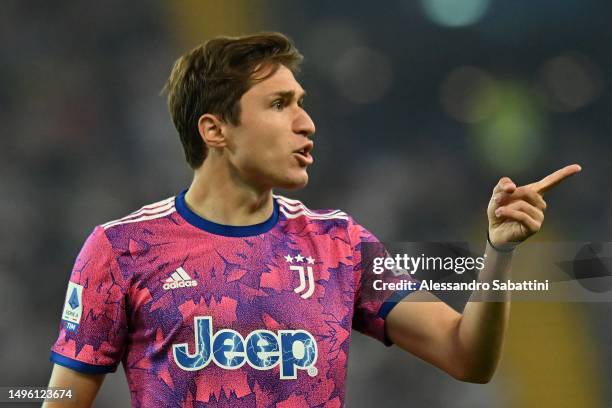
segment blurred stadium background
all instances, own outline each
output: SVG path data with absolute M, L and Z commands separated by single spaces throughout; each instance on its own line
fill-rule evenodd
M 94 226 L 182 190 L 190 181 L 190 174 L 160 92 L 173 62 L 182 52 L 215 35 L 277 30 L 290 35 L 306 58 L 300 80 L 309 93 L 306 105 L 317 126 L 315 160 L 309 187 L 291 195 L 316 208 L 342 208 L 386 241 L 483 240 L 486 228 L 485 208 L 493 186 L 503 174 L 521 183 L 533 181 L 563 165 L 578 162 L 584 172 L 548 196 L 547 221 L 538 241 L 609 241 L 612 228 L 611 131 L 612 8 L 607 1 L 397 0 L 383 2 L 325 1 L 242 1 L 56 2 L 3 0 L 0 15 L 0 121 L 2 128 L 0 156 L 0 214 L 2 226 L 0 254 L 0 385 L 46 385 L 50 373 L 49 348 L 55 339 L 69 271 L 81 245 Z M 612 407 L 612 302 L 576 304 L 518 304 L 513 307 L 511 327 L 501 368 L 489 385 L 462 384 L 396 348 L 389 349 L 359 334 L 353 334 L 347 394 L 349 407 Z M 121 369 L 107 377 L 96 407 L 129 406 L 129 395 Z

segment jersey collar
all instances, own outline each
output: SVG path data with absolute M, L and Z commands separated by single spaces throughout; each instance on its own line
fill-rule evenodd
M 247 226 L 235 226 L 220 224 L 207 220 L 203 218 L 191 210 L 187 205 L 185 201 L 185 195 L 188 189 L 184 189 L 175 199 L 175 206 L 178 213 L 190 224 L 196 227 L 213 234 L 231 237 L 242 237 L 253 236 L 265 233 L 274 227 L 277 223 L 279 216 L 279 210 L 277 201 L 273 198 L 273 213 L 267 220 L 261 223 Z

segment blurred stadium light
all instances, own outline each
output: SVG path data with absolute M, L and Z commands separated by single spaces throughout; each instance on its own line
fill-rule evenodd
M 498 93 L 494 92 L 494 79 L 485 71 L 477 67 L 469 66 L 462 66 L 451 71 L 442 83 L 441 90 L 441 102 L 446 112 L 452 117 L 460 122 L 471 123 L 478 122 L 486 118 L 496 110 L 500 101 L 497 99 Z
M 535 94 L 522 82 L 514 81 L 499 81 L 483 90 L 483 95 L 494 92 L 495 96 L 485 96 L 477 100 L 475 110 L 487 109 L 491 100 L 499 101 L 492 112 L 488 117 L 472 126 L 471 132 L 474 137 L 474 146 L 479 154 L 481 159 L 494 169 L 503 173 L 515 173 L 526 169 L 534 164 L 542 150 L 545 137 L 546 114 L 537 102 Z M 483 104 L 482 108 L 478 108 L 478 104 Z
M 570 112 L 582 108 L 597 99 L 601 93 L 604 85 L 601 70 L 588 56 L 575 52 L 566 52 L 547 61 L 541 67 L 537 84 L 538 91 L 542 93 L 546 106 L 553 111 L 562 112 Z
M 421 5 L 426 16 L 432 21 L 440 25 L 448 27 L 459 27 L 471 25 L 479 21 L 485 14 L 490 4 L 490 0 L 421 0 Z

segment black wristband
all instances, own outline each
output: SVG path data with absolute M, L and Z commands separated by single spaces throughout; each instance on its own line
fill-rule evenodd
M 487 239 L 488 243 L 492 248 L 498 252 L 505 253 L 510 253 L 514 251 L 518 245 L 519 244 L 510 244 L 508 248 L 503 248 L 497 247 L 493 245 L 490 239 L 489 233 L 487 230 Z

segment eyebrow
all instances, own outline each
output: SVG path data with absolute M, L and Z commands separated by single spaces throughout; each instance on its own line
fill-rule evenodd
M 270 96 L 279 96 L 284 99 L 292 100 L 295 96 L 296 92 L 292 90 L 287 90 L 289 91 L 278 91 L 271 94 Z M 300 99 L 303 99 L 306 95 L 307 94 L 305 90 L 302 90 Z

